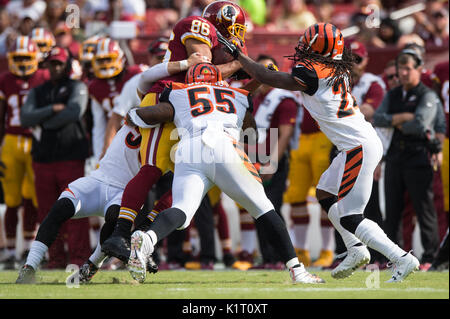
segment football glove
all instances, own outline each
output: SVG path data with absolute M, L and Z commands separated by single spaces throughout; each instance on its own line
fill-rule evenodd
M 225 52 L 233 56 L 234 59 L 237 59 L 241 51 L 239 47 L 236 45 L 230 42 L 218 32 L 217 33 L 218 41 L 223 45 L 224 45 Z
M 4 171 L 6 168 L 5 164 L 0 160 L 0 177 L 4 177 Z

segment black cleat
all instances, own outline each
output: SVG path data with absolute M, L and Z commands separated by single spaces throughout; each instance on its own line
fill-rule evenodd
M 117 258 L 126 264 L 130 256 L 130 239 L 127 239 L 119 235 L 114 235 L 114 234 L 106 240 L 101 246 L 102 252 L 109 256 Z
M 20 268 L 19 275 L 16 281 L 16 284 L 34 284 L 35 282 L 35 271 L 33 267 L 29 265 L 25 264 L 21 269 Z
M 79 279 L 80 283 L 85 284 L 90 282 L 93 277 L 97 272 L 99 268 L 94 265 L 90 260 L 87 260 L 81 267 L 79 271 Z
M 223 255 L 223 262 L 226 267 L 231 267 L 234 263 L 236 260 L 236 258 L 231 253 L 227 253 Z
M 147 271 L 150 273 L 157 273 L 158 271 L 158 266 L 154 261 L 152 256 L 149 256 L 147 262 Z

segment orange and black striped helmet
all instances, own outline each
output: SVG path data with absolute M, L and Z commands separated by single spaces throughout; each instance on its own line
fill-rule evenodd
M 344 40 L 343 36 L 341 32 L 337 27 L 332 24 L 328 23 L 318 23 L 309 27 L 304 33 L 301 37 L 299 42 L 299 46 L 305 46 L 309 49 L 316 53 L 326 57 L 330 57 L 334 60 L 341 60 L 344 48 Z
M 216 83 L 222 81 L 222 76 L 220 71 L 215 65 L 207 63 L 201 63 L 194 65 L 189 68 L 186 74 L 185 82 L 188 84 L 193 83 L 199 83 L 203 82 L 212 83 Z

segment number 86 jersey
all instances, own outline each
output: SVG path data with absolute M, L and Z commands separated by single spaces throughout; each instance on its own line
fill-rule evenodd
M 359 109 L 355 99 L 351 94 L 348 78 L 346 78 L 332 82 L 329 81 L 333 70 L 316 63 L 311 63 L 301 62 L 292 69 L 292 75 L 297 82 L 307 85 L 307 90 L 302 92 L 303 104 L 317 122 L 321 130 L 340 151 L 345 150 L 349 150 L 361 145 L 362 141 L 369 141 L 374 138 L 378 138 L 376 133 L 371 124 L 365 120 L 364 116 Z
M 212 123 L 217 129 L 221 125 L 225 128 L 226 132 L 232 135 L 235 139 L 239 139 L 239 130 L 242 126 L 246 111 L 252 112 L 252 104 L 250 95 L 247 91 L 232 87 L 226 87 L 221 85 L 206 83 L 195 83 L 186 85 L 178 82 L 173 82 L 164 90 L 160 97 L 160 102 L 169 102 L 174 109 L 174 123 L 178 129 L 181 139 L 188 135 L 191 137 L 198 135 Z

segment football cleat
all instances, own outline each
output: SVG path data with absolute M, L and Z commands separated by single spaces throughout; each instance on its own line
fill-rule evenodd
M 346 258 L 333 270 L 332 269 L 331 276 L 336 279 L 341 279 L 346 278 L 352 275 L 358 268 L 363 266 L 369 263 L 371 257 L 369 252 L 366 246 L 363 245 L 359 246 L 354 246 L 348 249 Z
M 410 253 L 407 254 L 399 258 L 391 264 L 392 268 L 392 277 L 386 283 L 400 282 L 413 272 L 419 270 L 420 263 L 418 259 Z
M 35 269 L 31 266 L 26 264 L 20 269 L 19 274 L 19 275 L 16 281 L 16 284 L 34 284 L 36 280 L 35 279 Z
M 79 279 L 80 283 L 85 284 L 90 282 L 93 277 L 97 272 L 99 268 L 93 264 L 90 260 L 87 260 L 81 267 L 79 271 Z
M 313 274 L 311 274 L 307 271 L 302 263 L 289 269 L 289 272 L 291 276 L 292 282 L 295 284 L 299 283 L 308 284 L 314 284 L 325 283 L 325 281 L 321 278 Z
M 115 257 L 122 261 L 122 262 L 127 263 L 130 256 L 130 241 L 123 237 L 119 235 L 114 235 L 114 234 L 106 240 L 101 246 L 101 250 L 108 256 Z
M 138 230 L 133 233 L 131 237 L 131 250 L 129 259 L 127 265 L 128 270 L 133 278 L 140 283 L 144 282 L 146 278 L 147 262 L 151 256 L 154 250 L 154 247 L 149 236 L 145 233 Z
M 151 255 L 148 257 L 147 264 L 147 271 L 151 273 L 157 273 L 159 268 L 158 267 L 158 266 Z
M 223 263 L 224 263 L 226 267 L 231 267 L 234 263 L 236 260 L 236 258 L 232 255 L 234 254 L 229 253 L 225 253 L 223 256 Z

